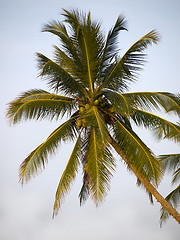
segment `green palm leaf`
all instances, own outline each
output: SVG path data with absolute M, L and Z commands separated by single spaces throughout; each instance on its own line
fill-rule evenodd
M 70 57 L 63 51 L 58 47 L 55 45 L 53 46 L 55 50 L 54 52 L 55 58 L 55 62 L 62 67 L 74 78 L 78 78 L 79 68 L 79 66 L 75 61 L 73 57 Z
M 107 64 L 109 64 L 115 58 L 118 53 L 117 45 L 118 41 L 118 36 L 120 31 L 123 30 L 127 30 L 126 27 L 126 22 L 124 17 L 120 16 L 119 16 L 113 28 L 109 31 L 105 44 L 102 55 L 100 67 L 101 71 L 102 78 L 104 74 L 104 70 L 107 68 Z M 99 80 L 101 80 L 100 78 Z
M 107 126 L 101 112 L 100 111 L 97 106 L 92 106 L 89 110 L 84 116 L 84 117 L 86 120 L 88 126 L 92 126 L 98 128 L 99 130 L 100 135 L 103 142 L 105 143 L 107 142 L 109 138 Z
M 121 116 L 117 117 L 113 116 L 114 120 L 115 120 L 113 128 L 114 136 L 114 137 L 120 146 L 129 163 L 133 164 L 137 171 L 141 173 L 143 175 L 150 181 L 154 184 L 155 182 L 156 186 L 160 180 L 162 176 L 161 165 L 160 161 L 157 159 L 151 151 L 132 130 L 124 123 L 120 117 Z
M 120 93 L 109 89 L 106 89 L 102 91 L 103 93 L 111 103 L 111 106 L 112 104 L 114 110 L 122 115 L 124 115 L 129 116 L 130 114 L 130 109 L 128 108 L 132 108 L 128 98 L 125 98 L 123 94 Z
M 108 88 L 115 90 L 121 90 L 122 92 L 121 84 L 124 87 L 128 88 L 128 83 L 134 81 L 137 75 L 137 70 L 141 69 L 143 62 L 144 64 L 144 59 L 145 55 L 141 53 L 147 48 L 147 47 L 153 43 L 157 43 L 159 40 L 159 35 L 157 31 L 153 30 L 147 34 L 132 45 L 127 51 L 120 59 L 119 61 L 116 61 L 116 63 L 112 65 L 112 68 L 107 75 L 103 83 L 102 84 L 101 89 L 108 86 Z
M 39 119 L 49 118 L 52 120 L 55 116 L 57 119 L 60 115 L 62 116 L 66 113 L 72 114 L 71 113 L 76 107 L 77 103 L 76 105 L 72 98 L 50 93 L 43 90 L 35 89 L 22 93 L 18 98 L 17 97 L 14 101 L 9 103 L 9 107 L 8 109 L 7 116 L 10 120 L 12 124 L 15 124 L 24 119 L 25 120 L 30 119 L 34 119 L 38 120 Z
M 104 145 L 99 129 L 93 127 L 89 133 L 87 141 L 84 149 L 85 151 L 85 160 L 84 166 L 85 170 L 89 175 L 89 177 L 87 185 L 89 185 L 89 189 L 90 195 L 96 204 L 97 205 L 99 205 L 106 195 L 108 190 L 109 190 L 110 179 L 112 176 L 112 171 L 114 170 L 115 164 L 112 155 L 107 146 Z
M 165 138 L 173 140 L 176 142 L 180 142 L 180 126 L 170 122 L 164 119 L 153 114 L 142 110 L 134 109 L 134 112 L 131 117 L 138 126 L 142 125 L 145 127 L 151 129 L 149 130 L 153 130 L 154 134 L 160 139 Z
M 100 58 L 99 58 L 102 52 L 103 42 L 102 37 L 99 30 L 99 24 L 92 26 L 91 26 L 89 22 L 88 25 L 84 25 L 80 27 L 78 37 L 78 41 L 80 49 L 80 56 L 84 63 L 84 75 L 83 79 L 85 79 L 88 84 L 87 86 L 92 94 L 94 91 L 94 83 L 96 82 L 96 78 L 98 74 L 100 62 Z
M 162 162 L 163 165 L 165 169 L 171 171 L 173 176 L 172 183 L 172 184 L 177 183 L 179 182 L 180 178 L 180 154 L 169 154 L 165 155 L 160 155 L 159 158 Z M 180 199 L 180 185 L 174 189 L 165 199 L 176 209 L 179 207 Z M 160 224 L 162 225 L 162 223 L 166 221 L 169 217 L 170 216 L 168 212 L 165 208 L 162 207 L 161 210 Z
M 113 28 L 109 31 L 103 51 L 102 61 L 107 64 L 107 61 L 111 61 L 116 55 L 118 52 L 117 47 L 119 32 L 123 30 L 127 30 L 126 25 L 126 21 L 124 17 L 123 16 L 119 16 L 117 19 L 115 24 Z
M 180 192 L 180 185 L 177 187 L 165 198 L 167 202 L 169 202 L 175 209 L 179 206 Z M 162 206 L 161 211 L 160 223 L 162 227 L 162 223 L 166 221 L 169 217 L 170 216 L 168 212 L 165 208 L 164 209 Z
M 173 172 L 173 176 L 172 183 L 175 184 L 173 183 L 178 183 L 178 182 L 180 179 L 180 154 L 169 154 L 165 155 L 160 155 L 159 158 L 162 162 L 162 163 L 166 170 L 172 171 Z
M 80 191 L 79 195 L 80 201 L 80 203 L 81 207 L 84 202 L 85 204 L 85 201 L 89 198 L 90 192 L 90 179 L 91 181 L 90 173 L 88 174 L 85 170 L 84 168 L 83 180 L 83 184 Z
M 64 24 L 58 21 L 51 21 L 53 22 L 49 22 L 48 24 L 45 24 L 42 30 L 42 32 L 49 32 L 54 34 L 63 39 L 64 39 L 64 37 L 70 41 L 66 28 Z
M 81 96 L 86 94 L 87 93 L 85 89 L 79 81 L 79 80 L 74 79 L 65 68 L 62 67 L 55 62 L 44 56 L 43 54 L 37 53 L 37 59 L 39 66 L 40 72 L 40 76 L 46 77 L 48 80 L 48 84 L 53 90 L 65 92 L 63 93 L 68 94 L 75 94 L 79 93 Z
M 45 32 L 49 32 L 53 34 L 54 34 L 60 38 L 62 45 L 63 48 L 67 54 L 70 58 L 74 59 L 74 60 L 78 66 L 81 62 L 78 56 L 78 52 L 75 46 L 75 44 L 73 40 L 68 34 L 68 33 L 64 24 L 58 21 L 52 21 L 51 23 L 45 24 L 42 31 Z
M 169 112 L 173 112 L 179 115 L 180 117 L 180 99 L 179 95 L 174 94 L 165 92 L 135 92 L 133 93 L 124 93 L 123 95 L 127 100 L 127 102 L 131 102 L 131 106 L 136 107 L 142 109 L 155 109 L 159 110 L 161 106 L 167 113 Z
M 54 206 L 53 218 L 55 214 L 56 216 L 61 205 L 63 200 L 64 200 L 65 196 L 69 191 L 73 181 L 75 178 L 79 163 L 80 147 L 80 138 L 78 138 L 75 145 L 68 162 L 66 167 L 63 173 L 61 178 L 57 189 L 55 201 Z
M 22 184 L 28 181 L 31 177 L 37 175 L 39 169 L 40 170 L 46 165 L 44 164 L 48 162 L 48 155 L 53 155 L 56 151 L 58 146 L 62 141 L 73 140 L 76 134 L 76 131 L 74 127 L 74 119 L 70 119 L 61 125 L 47 138 L 45 142 L 40 145 L 32 152 L 29 155 L 22 163 L 20 167 L 20 180 Z

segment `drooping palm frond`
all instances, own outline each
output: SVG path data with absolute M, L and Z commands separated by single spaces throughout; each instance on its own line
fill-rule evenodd
M 80 202 L 80 206 L 81 206 L 86 202 L 89 197 L 90 193 L 90 178 L 91 180 L 90 174 L 88 174 L 85 170 L 84 168 L 83 178 L 83 182 L 79 195 Z
M 58 21 L 53 20 L 55 21 L 53 21 L 48 23 L 43 26 L 42 32 L 49 32 L 54 34 L 61 38 L 62 38 L 63 41 L 65 37 L 70 43 L 70 39 L 67 32 L 66 26 L 62 23 Z
M 130 102 L 132 107 L 148 110 L 153 109 L 161 110 L 159 109 L 162 108 L 168 113 L 171 112 L 178 114 L 180 117 L 180 98 L 178 94 L 176 94 L 165 92 L 134 92 L 132 93 L 123 93 L 123 95 L 127 100 L 127 102 Z
M 114 171 L 115 165 L 114 160 L 110 151 L 109 150 L 108 145 L 105 145 L 102 139 L 101 133 L 100 132 L 98 128 L 92 127 L 90 131 L 89 132 L 88 136 L 84 145 L 83 151 L 85 151 L 84 158 L 84 166 L 85 170 L 89 175 L 88 181 L 89 189 L 90 196 L 91 196 L 97 206 L 99 205 L 106 195 L 109 189 L 110 185 L 110 179 L 112 176 L 112 171 Z
M 162 162 L 163 165 L 165 169 L 172 172 L 173 179 L 172 180 L 172 184 L 178 183 L 180 179 L 180 154 L 167 154 L 165 155 L 160 155 L 159 158 Z M 180 208 L 180 185 L 179 184 L 173 191 L 169 193 L 167 197 L 165 198 L 167 202 L 169 202 L 176 210 L 179 206 Z M 170 216 L 168 212 L 165 208 L 162 207 L 161 210 L 160 224 L 162 227 L 162 223 L 166 221 L 169 217 Z
M 171 171 L 173 175 L 172 183 L 175 184 L 173 183 L 178 183 L 178 182 L 180 179 L 180 154 L 168 154 L 164 155 L 160 155 L 159 158 L 162 162 L 163 166 L 164 166 L 165 170 Z
M 153 184 L 157 185 L 159 182 L 162 176 L 162 170 L 160 161 L 156 158 L 152 152 L 135 133 L 132 129 L 131 129 L 122 121 L 121 116 L 117 117 L 118 116 L 113 116 L 114 120 L 113 130 L 114 138 L 121 148 L 129 163 L 131 163 L 136 169 L 139 172 L 147 178 Z
M 180 125 L 177 125 L 166 120 L 153 114 L 142 110 L 134 109 L 134 111 L 131 116 L 131 117 L 138 126 L 142 125 L 147 128 L 148 128 L 153 131 L 153 132 L 158 138 L 159 139 L 170 139 L 175 141 L 176 142 L 180 142 Z
M 33 89 L 31 90 L 23 93 L 13 101 L 9 103 L 9 110 L 8 108 L 7 116 L 10 120 L 12 124 L 15 124 L 23 120 L 33 119 L 38 120 L 44 119 L 44 118 L 48 119 L 48 118 L 52 120 L 52 119 L 56 117 L 56 120 L 60 115 L 62 116 L 66 113 L 70 115 L 72 112 L 72 110 L 76 109 L 77 104 L 75 103 L 73 98 L 63 96 L 55 94 L 50 93 L 46 91 L 39 89 Z
M 48 155 L 56 154 L 55 153 L 57 149 L 57 148 L 62 141 L 65 142 L 68 140 L 73 140 L 76 135 L 76 130 L 74 124 L 74 119 L 72 118 L 61 125 L 47 138 L 45 142 L 44 142 L 40 145 L 32 152 L 29 155 L 22 163 L 20 167 L 19 176 L 21 183 L 27 182 L 31 177 L 36 175 L 40 169 L 41 171 L 43 166 L 44 167 L 46 166 L 45 165 L 48 161 Z
M 167 106 L 166 108 L 165 108 L 167 112 L 174 112 L 178 114 L 179 117 L 180 115 L 180 94 L 175 94 L 177 95 L 170 93 L 166 93 L 166 96 L 170 98 L 172 98 L 173 102 L 174 100 L 174 105 Z
M 56 193 L 53 216 L 57 215 L 59 209 L 65 197 L 65 196 L 69 191 L 73 181 L 75 179 L 78 168 L 78 166 L 80 162 L 79 160 L 80 156 L 80 138 L 78 138 L 72 152 L 68 162 L 64 171 L 61 177 Z
M 119 61 L 116 61 L 116 63 L 112 65 L 112 68 L 107 75 L 102 84 L 100 87 L 100 89 L 107 87 L 114 90 L 119 91 L 117 90 L 124 91 L 121 87 L 122 84 L 124 88 L 128 88 L 128 84 L 136 79 L 137 75 L 137 71 L 140 70 L 144 62 L 144 60 L 145 54 L 142 53 L 147 47 L 153 43 L 157 43 L 159 40 L 159 33 L 155 30 L 153 30 L 147 34 L 132 45 L 127 51 L 120 59 Z
M 179 206 L 180 200 L 180 185 L 177 187 L 165 198 L 167 202 L 169 202 L 176 210 Z M 166 221 L 170 216 L 168 212 L 165 208 L 162 207 L 161 210 L 160 224 L 162 227 L 162 223 L 165 222 L 166 222 Z

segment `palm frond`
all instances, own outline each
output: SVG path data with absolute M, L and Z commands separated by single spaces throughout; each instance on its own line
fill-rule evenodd
M 81 30 L 79 28 L 78 40 L 80 51 L 80 56 L 84 63 L 84 79 L 86 79 L 89 88 L 91 93 L 93 93 L 95 86 L 96 79 L 98 74 L 100 62 L 100 56 L 102 52 L 103 44 L 103 39 L 100 32 L 99 28 L 100 28 L 98 24 L 93 26 L 88 25 L 84 25 Z
M 84 116 L 84 117 L 86 121 L 88 126 L 92 126 L 99 129 L 99 131 L 101 138 L 104 143 L 107 143 L 109 137 L 108 132 L 107 126 L 101 112 L 100 111 L 97 106 L 92 106 L 87 112 Z
M 127 101 L 130 99 L 125 98 L 123 94 L 120 93 L 109 89 L 106 89 L 102 91 L 103 93 L 106 97 L 111 103 L 111 106 L 112 104 L 114 110 L 122 115 L 127 116 L 131 115 L 130 114 L 130 110 L 131 112 L 130 108 L 132 108 L 130 103 Z
M 124 17 L 123 16 L 119 16 L 117 19 L 115 24 L 113 28 L 109 31 L 106 41 L 105 46 L 103 50 L 103 54 L 102 59 L 103 63 L 107 63 L 105 65 L 115 57 L 118 53 L 117 47 L 119 32 L 123 30 L 127 30 L 126 25 L 126 21 Z
M 64 22 L 68 23 L 71 31 L 72 31 L 72 34 L 74 37 L 78 35 L 78 33 L 80 25 L 82 25 L 84 17 L 83 18 L 83 13 L 81 11 L 77 10 L 73 10 L 69 11 L 65 9 L 63 9 L 62 17 L 63 15 L 65 18 Z
M 96 78 L 99 70 L 100 62 L 100 56 L 102 55 L 102 51 L 104 44 L 103 36 L 100 29 L 100 23 L 91 20 L 91 14 L 86 15 L 79 11 L 74 11 L 68 12 L 70 11 L 65 10 L 65 14 L 63 14 L 65 17 L 65 21 L 69 24 L 71 28 L 73 33 L 73 38 L 75 42 L 76 40 L 76 44 L 78 51 L 78 55 L 81 60 L 83 64 L 83 68 L 81 70 L 81 79 L 83 79 L 84 83 L 91 93 L 94 91 L 94 83 L 96 82 Z
M 143 125 L 143 126 L 152 130 L 156 137 L 157 135 L 158 139 L 160 139 L 164 138 L 173 140 L 176 142 L 180 142 L 180 126 L 179 126 L 164 119 L 153 114 L 142 110 L 134 109 L 134 111 L 131 117 L 138 126 Z
M 66 38 L 70 40 L 65 26 L 64 24 L 58 21 L 54 21 L 53 19 L 53 21 L 48 23 L 43 26 L 42 31 L 43 32 L 49 32 L 54 34 L 61 38 L 65 37 Z
M 100 89 L 107 87 L 114 90 L 118 90 L 123 91 L 122 86 L 127 88 L 128 90 L 128 84 L 136 79 L 137 75 L 137 71 L 141 69 L 144 62 L 145 54 L 142 53 L 147 47 L 153 43 L 158 43 L 159 39 L 159 34 L 157 31 L 153 30 L 147 34 L 132 45 L 127 51 L 120 59 L 121 60 L 114 62 L 116 63 L 112 65 L 112 68 L 107 75 Z
M 149 198 L 151 204 L 154 204 L 153 199 L 153 194 L 152 196 L 151 192 L 149 192 L 142 182 L 138 179 L 137 180 L 137 185 L 145 190 Z M 145 176 L 145 173 L 144 174 Z
M 85 170 L 84 168 L 83 180 L 83 184 L 80 191 L 79 196 L 78 194 L 80 201 L 80 206 L 86 202 L 89 197 L 90 193 L 90 181 L 91 179 L 90 174 L 88 174 Z
M 42 170 L 42 167 L 45 168 L 45 163 L 49 162 L 48 161 L 48 155 L 56 154 L 55 153 L 56 151 L 58 146 L 62 141 L 65 142 L 68 140 L 73 140 L 76 135 L 76 131 L 74 125 L 74 119 L 70 119 L 61 125 L 47 138 L 45 142 L 40 145 L 32 152 L 29 155 L 22 163 L 20 166 L 19 177 L 22 184 L 25 182 L 29 181 L 30 178 L 38 174 L 39 170 Z
M 67 30 L 65 25 L 62 23 L 58 21 L 52 21 L 51 23 L 45 24 L 42 30 L 44 32 L 49 32 L 54 34 L 60 38 L 62 47 L 70 58 L 73 58 L 76 63 L 80 64 L 80 59 L 79 59 L 77 50 L 74 43 L 73 38 L 70 37 Z
M 39 66 L 40 74 L 41 75 L 39 76 L 46 77 L 48 81 L 47 83 L 51 89 L 55 90 L 56 91 L 61 91 L 65 93 L 66 94 L 78 94 L 78 92 L 81 96 L 87 94 L 86 90 L 85 89 L 81 83 L 76 79 L 71 76 L 68 71 L 59 65 L 55 62 L 44 56 L 43 54 L 37 53 L 37 59 Z
M 175 209 L 179 206 L 180 200 L 180 185 L 173 190 L 165 199 L 168 203 L 169 202 Z M 170 216 L 168 212 L 165 208 L 162 207 L 161 210 L 160 224 L 162 227 L 162 223 L 165 222 L 166 222 L 166 221 L 169 217 Z
M 68 56 L 66 52 L 60 49 L 58 46 L 54 45 L 54 50 L 55 62 L 68 72 L 72 77 L 77 78 L 78 74 L 78 70 L 79 66 L 76 62 L 73 57 Z
M 103 73 L 105 69 L 106 69 L 108 64 L 112 62 L 115 57 L 117 56 L 118 52 L 117 46 L 118 40 L 118 36 L 120 31 L 124 30 L 128 30 L 126 28 L 126 21 L 124 17 L 123 16 L 119 16 L 114 26 L 108 33 L 104 48 L 103 49 L 103 53 L 101 59 L 100 67 L 101 71 L 99 82 L 99 84 L 102 76 L 103 78 Z
M 79 163 L 80 147 L 80 139 L 78 136 L 78 138 L 72 152 L 68 162 L 64 171 L 61 177 L 56 193 L 53 216 L 57 215 L 59 209 L 66 195 L 70 190 L 73 180 L 75 179 L 78 168 Z
M 106 195 L 108 190 L 109 190 L 110 185 L 110 180 L 112 176 L 112 171 L 114 171 L 115 165 L 114 160 L 107 144 L 106 146 L 102 140 L 101 134 L 98 128 L 92 127 L 90 131 L 89 132 L 88 138 L 84 147 L 83 151 L 85 151 L 84 164 L 84 168 L 85 170 L 89 175 L 88 183 L 89 187 L 89 193 L 96 205 L 99 205 Z
M 173 175 L 172 184 L 177 183 L 180 179 L 180 154 L 168 154 L 166 155 L 160 155 L 159 158 L 162 162 L 163 166 L 164 166 L 165 170 L 171 171 Z
M 173 112 L 179 115 L 180 117 L 180 99 L 179 95 L 171 93 L 165 92 L 135 92 L 133 93 L 124 93 L 123 96 L 128 99 L 127 100 L 127 101 L 132 103 L 130 104 L 134 107 L 136 107 L 142 109 L 155 109 L 160 110 L 160 108 L 163 108 L 167 113 L 172 112 Z
M 117 142 L 121 148 L 129 163 L 133 164 L 133 165 L 136 169 L 136 170 L 146 177 L 152 183 L 157 185 L 160 180 L 162 176 L 162 170 L 160 161 L 157 159 L 151 151 L 135 133 L 132 129 L 131 129 L 124 123 L 123 122 L 120 117 L 117 117 L 113 116 L 114 120 L 113 130 L 114 134 L 114 138 Z
M 26 120 L 31 119 L 40 120 L 45 118 L 48 119 L 58 118 L 60 115 L 62 116 L 66 113 L 70 115 L 72 111 L 76 108 L 76 104 L 72 98 L 59 95 L 50 93 L 46 91 L 39 89 L 33 89 L 31 90 L 23 93 L 13 101 L 9 103 L 8 111 L 7 112 L 7 116 L 10 120 L 12 124 L 16 124 L 22 120 Z

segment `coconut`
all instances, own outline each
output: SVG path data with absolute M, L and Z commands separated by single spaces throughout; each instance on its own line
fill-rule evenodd
M 77 122 L 77 129 L 79 130 L 80 129 L 82 124 L 82 120 L 80 119 L 78 119 Z
M 99 100 L 95 100 L 94 103 L 94 105 L 98 106 L 97 105 L 99 104 Z
M 91 106 L 87 103 L 85 106 L 85 108 L 87 111 L 90 107 Z
M 86 119 L 82 119 L 82 127 L 85 127 L 83 128 L 87 127 L 87 124 Z
M 79 110 L 82 115 L 85 111 L 85 108 L 84 107 L 80 107 Z

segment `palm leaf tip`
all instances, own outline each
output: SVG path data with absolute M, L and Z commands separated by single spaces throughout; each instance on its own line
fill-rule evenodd
M 146 37 L 151 39 L 153 43 L 157 44 L 161 39 L 161 37 L 160 32 L 159 32 L 155 29 L 154 29 L 151 31 L 146 35 L 145 34 Z
M 180 185 L 178 186 L 164 199 L 176 209 L 180 206 L 179 204 L 180 194 Z M 160 225 L 161 227 L 164 221 L 165 223 L 170 216 L 167 210 L 163 207 L 161 209 Z
M 61 206 L 66 195 L 67 195 L 71 188 L 71 186 L 76 176 L 76 175 L 80 161 L 79 162 L 80 152 L 80 136 L 77 140 L 75 145 L 71 154 L 68 162 L 60 180 L 56 193 L 55 201 L 54 206 L 53 217 L 58 214 L 59 209 Z

